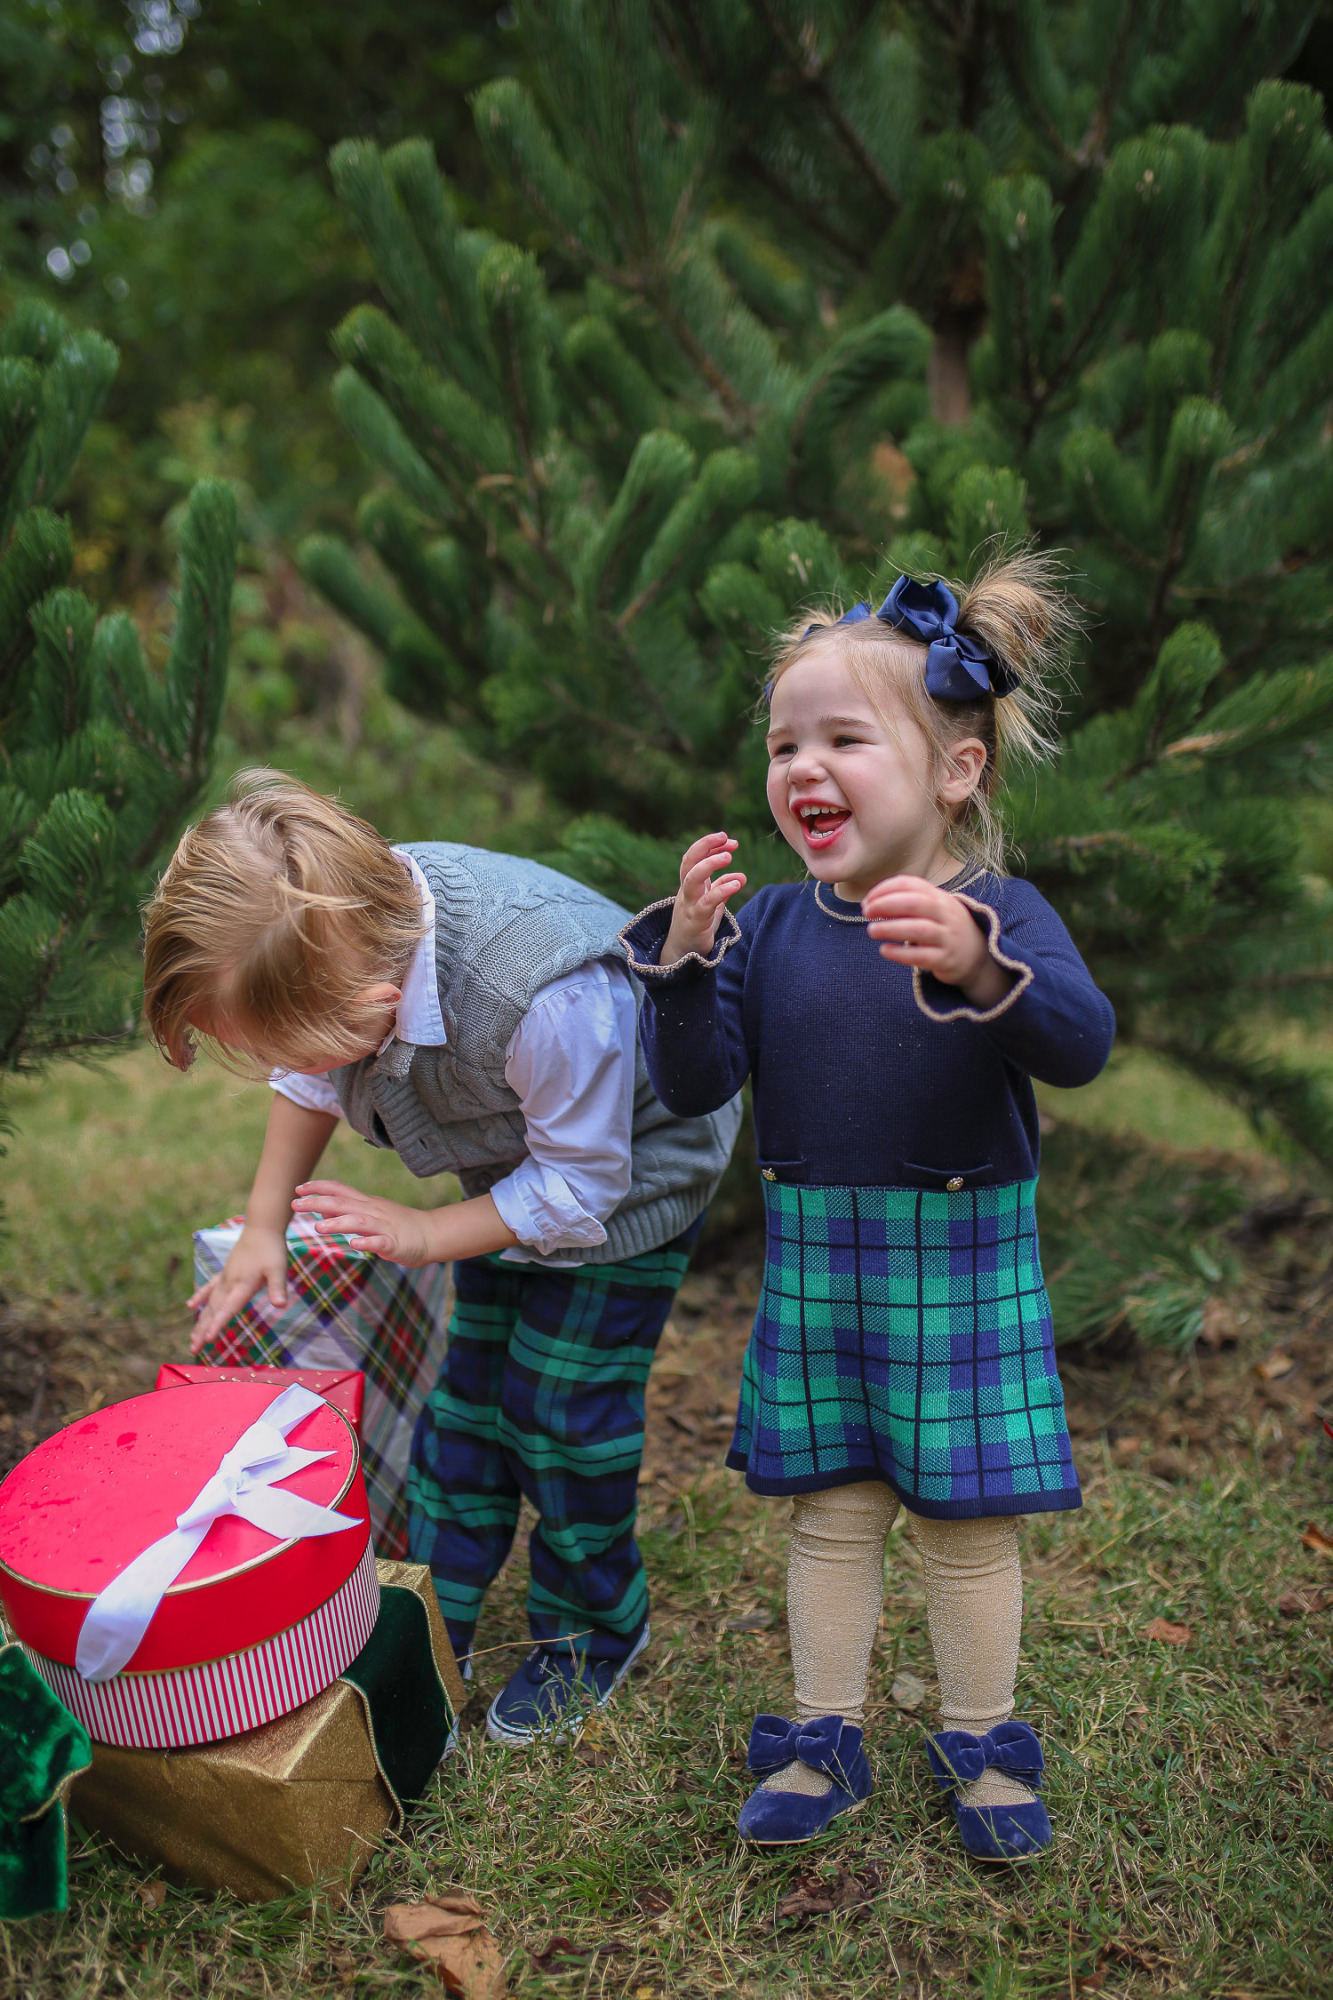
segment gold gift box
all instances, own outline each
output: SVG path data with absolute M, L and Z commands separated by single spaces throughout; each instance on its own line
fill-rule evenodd
M 353 1686 L 341 1680 L 293 1713 L 263 1727 L 206 1746 L 177 1750 L 139 1750 L 94 1743 L 92 1769 L 76 1781 L 69 1796 L 72 1815 L 88 1830 L 105 1835 L 126 1855 L 162 1869 L 170 1882 L 210 1890 L 226 1890 L 245 1902 L 267 1901 L 310 1886 L 344 1893 L 361 1875 L 382 1835 L 402 1820 L 399 1808 L 377 1765 L 363 1699 Z M 455 1716 L 464 1704 L 463 1686 L 426 1566 L 380 1560 L 379 1583 L 411 1589 L 426 1606 L 435 1665 Z

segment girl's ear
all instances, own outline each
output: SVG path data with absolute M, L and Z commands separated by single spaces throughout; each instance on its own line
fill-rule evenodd
M 988 753 L 983 742 L 977 738 L 965 738 L 950 745 L 947 752 L 947 762 L 939 787 L 939 797 L 950 805 L 962 806 L 978 789 L 985 771 Z

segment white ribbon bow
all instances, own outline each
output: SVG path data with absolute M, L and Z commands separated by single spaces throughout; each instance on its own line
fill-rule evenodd
M 322 1404 L 324 1400 L 299 1383 L 283 1391 L 222 1458 L 217 1470 L 177 1518 L 176 1528 L 149 1545 L 95 1597 L 82 1626 L 76 1648 L 76 1669 L 85 1680 L 102 1683 L 120 1671 L 138 1648 L 164 1596 L 196 1552 L 215 1521 L 233 1514 L 280 1540 L 328 1535 L 362 1524 L 359 1520 L 293 1494 L 273 1491 L 275 1484 L 334 1453 L 288 1446 L 287 1433 Z

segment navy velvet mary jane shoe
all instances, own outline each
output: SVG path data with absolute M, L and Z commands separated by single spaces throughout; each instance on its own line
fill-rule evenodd
M 1050 1844 L 1052 1831 L 1046 1808 L 1039 1798 L 1011 1805 L 970 1805 L 960 1797 L 958 1787 L 976 1782 L 988 1768 L 999 1771 L 1036 1792 L 1040 1789 L 1045 1762 L 1037 1736 L 1027 1723 L 1009 1719 L 980 1738 L 965 1731 L 944 1731 L 928 1739 L 927 1747 L 930 1766 L 942 1790 L 952 1795 L 950 1800 L 965 1850 L 977 1858 L 1001 1863 L 1035 1856 Z
M 799 1844 L 817 1837 L 838 1815 L 857 1810 L 871 1794 L 873 1781 L 863 1746 L 863 1732 L 834 1714 L 801 1725 L 773 1715 L 759 1715 L 753 1725 L 748 1752 L 749 1769 L 760 1779 L 784 1770 L 797 1760 L 831 1778 L 830 1790 L 821 1797 L 757 1788 L 743 1805 L 737 1826 L 742 1840 L 761 1845 Z

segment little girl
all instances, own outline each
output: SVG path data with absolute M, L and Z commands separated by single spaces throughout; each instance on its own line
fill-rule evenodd
M 769 807 L 812 880 L 760 890 L 736 918 L 724 907 L 746 879 L 731 867 L 737 843 L 721 832 L 696 841 L 683 856 L 679 894 L 642 912 L 622 933 L 631 966 L 648 988 L 641 1028 L 651 1078 L 664 1104 L 681 1116 L 706 1114 L 751 1079 L 769 1236 L 763 1286 L 728 1461 L 757 1493 L 795 1496 L 787 1592 L 797 1718 L 757 1717 L 748 1756 L 759 1783 L 739 1817 L 742 1837 L 762 1844 L 804 1842 L 869 1796 L 873 1784 L 862 1741 L 869 1661 L 882 1605 L 886 1536 L 904 1504 L 922 1557 L 942 1713 L 928 1755 L 969 1852 L 997 1861 L 1035 1852 L 1049 1843 L 1037 1735 L 1012 1715 L 1022 1612 L 1017 1516 L 1079 1507 L 1033 1213 L 1040 1137 L 1031 1078 L 1066 1087 L 1090 1082 L 1107 1061 L 1115 1021 L 1056 914 L 1029 883 L 1005 878 L 993 799 L 1007 757 L 1048 755 L 1049 674 L 1071 620 L 1045 562 L 1030 552 L 994 566 L 968 591 L 901 578 L 881 607 L 819 617 L 783 642 L 768 689 Z

